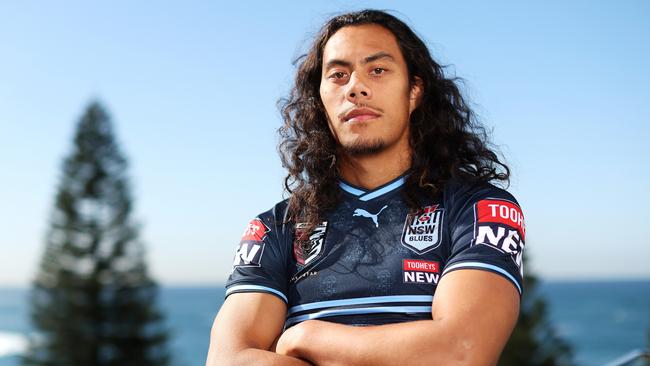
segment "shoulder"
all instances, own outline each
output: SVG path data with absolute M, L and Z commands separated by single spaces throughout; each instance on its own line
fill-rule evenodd
M 259 214 L 253 219 L 249 225 L 249 227 L 261 224 L 262 223 L 266 232 L 271 232 L 276 234 L 284 231 L 287 224 L 287 214 L 288 198 L 277 203 L 269 209 Z
M 491 183 L 479 182 L 474 182 L 463 180 L 456 178 L 452 178 L 446 183 L 443 194 L 443 198 L 445 202 L 445 206 L 451 209 L 462 209 L 471 206 L 480 201 L 493 199 L 507 201 L 519 206 L 517 199 L 508 191 Z
M 275 204 L 274 206 L 256 216 L 259 218 L 266 220 L 285 221 L 288 204 L 289 199 L 285 199 Z
M 446 184 L 443 195 L 444 206 L 452 222 L 463 221 L 468 217 L 507 215 L 517 216 L 523 220 L 523 215 L 521 207 L 518 200 L 509 191 L 490 183 L 479 183 L 452 179 Z

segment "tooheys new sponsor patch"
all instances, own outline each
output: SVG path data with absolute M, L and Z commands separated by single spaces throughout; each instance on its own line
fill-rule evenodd
M 261 219 L 255 218 L 249 223 L 242 236 L 241 241 L 251 240 L 256 241 L 262 241 L 266 235 L 269 230 L 267 226 L 263 223 Z
M 414 214 L 408 214 L 406 218 L 402 236 L 402 245 L 418 254 L 423 254 L 438 247 L 441 242 L 441 235 L 443 219 L 443 214 L 444 210 L 435 205 L 431 205 L 423 208 Z
M 263 241 L 269 230 L 267 226 L 258 218 L 254 218 L 247 226 L 241 238 L 241 240 L 236 252 L 233 264 L 233 268 L 239 266 L 259 267 L 261 264 L 261 260 L 265 245 Z
M 430 284 L 437 284 L 439 280 L 439 262 L 435 261 L 430 261 L 410 259 L 403 259 L 403 283 Z
M 264 249 L 265 244 L 261 241 L 245 241 L 240 243 L 237 249 L 234 260 L 233 264 L 233 268 L 239 266 L 261 267 L 261 260 Z
M 501 199 L 488 199 L 479 201 L 475 205 L 475 233 L 474 240 L 475 244 L 484 244 L 511 255 L 516 264 L 521 268 L 521 263 L 523 254 L 522 250 L 525 244 L 525 224 L 524 217 L 521 210 L 518 205 L 510 201 Z

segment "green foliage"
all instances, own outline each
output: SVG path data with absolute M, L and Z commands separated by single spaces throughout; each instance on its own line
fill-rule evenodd
M 127 163 L 114 138 L 109 117 L 99 103 L 91 103 L 78 124 L 72 153 L 66 158 L 46 239 L 46 247 L 31 293 L 31 317 L 39 336 L 31 340 L 29 350 L 22 359 L 23 365 L 109 366 L 114 365 L 163 366 L 169 364 L 170 358 L 167 348 L 168 334 L 163 325 L 163 315 L 156 309 L 157 284 L 148 276 L 143 245 L 138 239 L 138 227 L 131 220 L 132 201 L 126 173 Z
M 543 297 L 537 293 L 538 279 L 532 274 L 524 273 L 524 292 L 518 322 L 500 358 L 499 366 L 566 366 L 573 365 L 571 346 L 558 336 L 547 318 L 547 306 Z M 526 263 L 526 255 L 523 262 Z

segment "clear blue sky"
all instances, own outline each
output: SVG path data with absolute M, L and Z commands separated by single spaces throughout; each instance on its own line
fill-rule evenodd
M 650 3 L 645 1 L 455 2 L 442 1 L 410 2 L 361 1 L 352 6 L 339 1 L 274 2 L 162 2 L 158 1 L 62 2 L 0 2 L 0 249 L 0 285 L 27 285 L 37 269 L 62 160 L 69 153 L 75 125 L 88 102 L 97 97 L 111 112 L 122 147 L 128 157 L 136 201 L 136 218 L 141 222 L 153 275 L 165 284 L 223 282 L 229 272 L 235 245 L 249 219 L 282 199 L 282 171 L 275 148 L 280 120 L 275 101 L 287 92 L 294 72 L 291 62 L 303 50 L 324 20 L 334 13 L 368 7 L 394 10 L 426 40 L 434 56 L 466 81 L 464 89 L 514 171 L 511 189 L 527 214 L 528 248 L 534 271 L 546 278 L 595 278 L 650 277 L 650 213 L 650 155 L 647 150 L 650 133 Z

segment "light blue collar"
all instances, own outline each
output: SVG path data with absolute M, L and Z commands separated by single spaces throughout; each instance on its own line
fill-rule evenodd
M 345 191 L 353 195 L 357 196 L 359 200 L 364 201 L 368 201 L 392 191 L 398 188 L 404 184 L 407 174 L 403 174 L 395 179 L 373 190 L 369 191 L 359 187 L 356 187 L 344 181 L 339 178 L 338 185 Z

